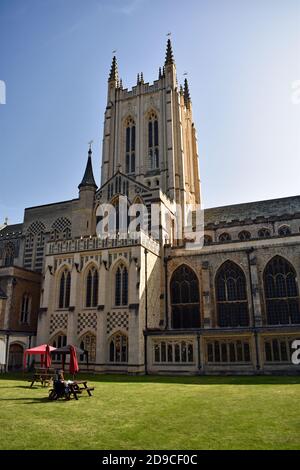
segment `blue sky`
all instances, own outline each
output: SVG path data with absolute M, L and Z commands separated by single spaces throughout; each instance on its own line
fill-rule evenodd
M 0 147 L 1 167 L 0 200 L 0 223 L 8 215 L 10 223 L 22 221 L 24 208 L 77 197 L 77 190 L 86 164 L 88 141 L 94 140 L 93 164 L 96 179 L 99 184 L 104 110 L 106 103 L 107 80 L 113 50 L 117 49 L 119 69 L 125 87 L 134 86 L 137 72 L 143 71 L 145 80 L 150 82 L 157 78 L 158 68 L 164 63 L 166 35 L 171 30 L 179 83 L 184 81 L 183 72 L 188 71 L 195 123 L 197 128 L 204 207 L 209 207 L 299 194 L 300 156 L 300 104 L 292 104 L 292 84 L 300 79 L 300 0 L 294 0 L 0 0 L 0 79 L 6 82 L 6 105 L 0 105 Z

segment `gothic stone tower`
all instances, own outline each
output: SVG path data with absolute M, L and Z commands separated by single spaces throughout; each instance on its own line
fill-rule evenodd
M 122 81 L 119 77 L 116 57 L 113 58 L 108 84 L 107 105 L 105 113 L 101 181 L 102 186 L 106 183 L 119 171 L 127 175 L 150 189 L 159 187 L 169 200 L 178 203 L 184 208 L 185 204 L 200 204 L 200 191 L 197 146 L 196 132 L 193 121 L 192 108 L 187 79 L 183 87 L 178 88 L 175 62 L 173 56 L 171 41 L 168 40 L 164 67 L 159 69 L 158 79 L 152 85 L 144 82 L 143 73 L 137 75 L 137 84 L 130 90 L 123 88 Z

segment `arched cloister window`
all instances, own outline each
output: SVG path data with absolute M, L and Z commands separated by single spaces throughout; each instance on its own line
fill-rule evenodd
M 84 334 L 80 339 L 80 348 L 83 350 L 88 352 L 88 359 L 89 363 L 97 361 L 96 360 L 96 335 L 93 334 L 88 332 L 89 333 Z M 83 355 L 79 357 L 81 361 L 85 361 L 86 359 L 84 355 Z
M 68 308 L 70 305 L 70 300 L 71 280 L 71 274 L 69 270 L 65 269 L 62 273 L 60 278 L 59 287 L 59 308 Z
M 251 235 L 249 231 L 244 230 L 240 232 L 238 236 L 239 240 L 243 241 L 248 240 L 251 238 Z
M 291 235 L 291 230 L 289 226 L 285 225 L 281 226 L 278 230 L 278 235 L 281 236 L 287 236 Z
M 219 269 L 216 275 L 215 283 L 217 307 L 217 316 L 218 326 L 223 327 L 242 327 L 249 326 L 249 317 L 246 284 L 246 278 L 244 273 L 238 265 L 231 261 L 226 261 Z
M 109 343 L 109 361 L 115 363 L 127 363 L 128 361 L 128 340 L 127 336 L 121 333 L 116 333 L 110 338 Z
M 219 237 L 219 241 L 222 242 L 226 242 L 231 240 L 231 237 L 229 233 L 226 232 L 222 233 Z
M 158 124 L 158 120 L 157 116 L 155 112 L 151 112 L 148 119 L 148 145 L 149 165 L 149 169 L 151 170 L 159 168 L 159 145 Z
M 116 271 L 115 278 L 115 305 L 118 306 L 124 306 L 128 304 L 128 271 L 125 265 L 121 264 L 117 269 Z
M 173 273 L 170 286 L 171 288 L 172 323 L 172 328 L 176 329 L 187 328 L 200 328 L 200 313 L 199 290 L 199 285 L 197 277 L 193 270 L 186 265 L 182 265 Z
M 269 229 L 265 228 L 261 228 L 258 232 L 258 237 L 261 238 L 269 238 L 271 235 L 271 233 Z
M 126 154 L 125 152 L 126 158 L 125 156 L 126 170 L 126 174 L 134 174 L 135 172 L 135 146 L 136 132 L 135 121 L 130 117 L 129 117 L 126 122 L 126 141 L 125 146 Z
M 99 279 L 98 270 L 94 267 L 93 267 L 88 271 L 86 279 L 86 307 L 96 307 L 98 304 L 98 287 Z
M 6 245 L 4 252 L 4 266 L 6 267 L 13 266 L 15 254 L 15 252 L 13 244 L 10 243 Z
M 265 269 L 264 274 L 264 286 L 266 305 L 267 323 L 271 325 L 286 324 L 296 324 L 300 323 L 300 317 L 299 294 L 295 269 L 293 267 L 286 259 L 280 256 L 276 256 L 270 260 Z
M 31 298 L 29 294 L 25 293 L 22 298 L 21 309 L 20 322 L 23 324 L 27 324 L 29 323 L 29 319 L 31 306 Z

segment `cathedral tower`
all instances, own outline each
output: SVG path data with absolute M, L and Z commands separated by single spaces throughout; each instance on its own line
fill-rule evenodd
M 113 57 L 108 83 L 107 104 L 105 113 L 102 162 L 101 185 L 103 185 L 119 171 L 150 188 L 160 187 L 162 191 L 170 200 L 182 205 L 189 204 L 200 204 L 200 188 L 196 132 L 193 121 L 191 100 L 187 80 L 185 80 L 184 88 L 178 88 L 176 73 L 176 67 L 171 42 L 168 38 L 164 67 L 159 69 L 158 79 L 153 84 L 145 83 L 143 73 L 137 75 L 137 84 L 130 90 L 123 88 L 122 82 L 119 77 L 117 59 Z

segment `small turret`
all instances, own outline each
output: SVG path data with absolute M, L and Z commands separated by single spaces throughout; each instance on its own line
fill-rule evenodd
M 90 146 L 88 153 L 88 158 L 86 167 L 84 175 L 82 180 L 78 187 L 79 189 L 80 190 L 84 188 L 95 189 L 96 191 L 97 187 L 97 186 L 94 178 L 92 164 L 92 154 L 91 143 Z
M 169 65 L 173 65 L 175 63 L 174 60 L 172 48 L 171 41 L 172 40 L 168 39 L 167 44 L 166 55 L 165 62 L 165 66 Z
M 119 79 L 118 72 L 118 68 L 116 56 L 113 56 L 112 64 L 111 66 L 110 73 L 108 81 L 110 82 L 112 81 L 116 83 L 117 84 Z
M 190 108 L 191 101 L 190 96 L 189 88 L 187 79 L 185 79 L 184 84 L 184 101 L 186 108 Z

